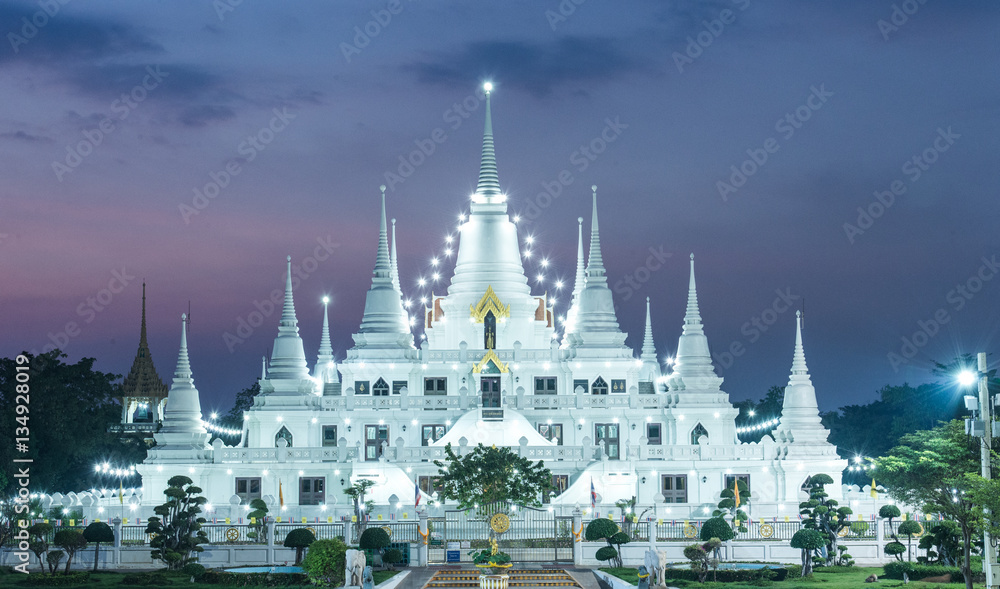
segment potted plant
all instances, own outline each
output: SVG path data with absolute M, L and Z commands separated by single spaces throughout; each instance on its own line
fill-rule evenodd
M 490 538 L 490 550 L 476 551 L 470 552 L 474 565 L 484 571 L 479 577 L 480 589 L 508 589 L 509 581 L 509 576 L 505 574 L 506 570 L 512 567 L 511 557 L 506 553 L 499 551 L 496 539 Z

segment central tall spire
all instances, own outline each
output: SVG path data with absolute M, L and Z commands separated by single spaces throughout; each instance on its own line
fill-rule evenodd
M 805 358 L 802 336 L 802 324 L 801 311 L 796 311 L 796 333 L 792 364 L 788 384 L 785 389 L 780 421 L 775 431 L 775 437 L 779 442 L 792 443 L 830 445 L 827 441 L 829 433 L 822 425 L 816 397 L 816 392 L 811 380 Z
M 461 295 L 462 301 L 454 301 L 458 308 L 467 308 L 478 301 L 490 286 L 499 298 L 508 303 L 516 301 L 533 314 L 538 302 L 525 300 L 532 293 L 524 270 L 518 240 L 518 229 L 508 214 L 506 198 L 501 192 L 494 148 L 491 100 L 492 85 L 487 82 L 484 86 L 486 103 L 483 143 L 479 179 L 476 191 L 471 197 L 470 214 L 459 227 L 460 236 L 453 278 L 448 289 L 448 295 Z
M 712 359 L 707 339 L 704 333 L 698 302 L 694 265 L 694 254 L 690 255 L 689 291 L 686 312 L 682 332 L 678 344 L 676 360 L 670 382 L 671 390 L 697 389 L 717 390 L 723 380 L 716 375 L 712 363 Z
M 208 437 L 202 421 L 199 393 L 195 387 L 189 359 L 187 340 L 187 316 L 181 315 L 182 331 L 177 363 L 172 384 L 167 398 L 162 427 L 154 436 L 158 447 L 175 446 L 197 448 L 203 448 L 206 444 Z
M 491 203 L 504 201 L 501 193 L 498 174 L 494 144 L 490 98 L 492 90 L 492 84 L 488 82 L 484 84 L 485 98 L 485 115 L 484 134 L 479 178 L 475 198 L 476 202 Z

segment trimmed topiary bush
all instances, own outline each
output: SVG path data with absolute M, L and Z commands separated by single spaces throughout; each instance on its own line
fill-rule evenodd
M 912 536 L 919 535 L 923 532 L 922 526 L 917 521 L 911 520 L 906 521 L 902 522 L 898 528 L 898 533 L 907 536 L 907 560 L 912 562 L 912 550 L 909 549 L 912 547 Z
M 700 539 L 706 542 L 712 538 L 717 538 L 721 541 L 727 541 L 734 538 L 735 534 L 729 523 L 723 517 L 714 517 L 709 519 L 702 525 L 700 533 Z
M 811 575 L 812 571 L 812 553 L 817 550 L 825 546 L 825 539 L 819 531 L 812 529 L 801 529 L 793 535 L 790 546 L 793 548 L 797 548 L 801 550 L 801 555 L 802 569 L 801 576 L 804 577 Z
M 290 531 L 285 538 L 283 545 L 289 548 L 296 548 L 295 566 L 300 565 L 306 548 L 307 548 L 316 541 L 315 535 L 308 528 L 297 528 Z
M 906 546 L 896 540 L 885 545 L 884 550 L 884 554 L 894 556 L 898 561 L 902 561 L 901 555 L 907 550 Z
M 609 561 L 613 559 L 617 559 L 618 555 L 618 551 L 614 547 L 610 546 L 602 546 L 596 553 L 595 558 L 600 561 Z
M 198 563 L 187 563 L 180 571 L 187 576 L 194 578 L 196 580 L 203 576 L 206 570 L 204 566 Z
M 380 527 L 372 527 L 365 530 L 360 537 L 359 544 L 360 548 L 364 550 L 372 550 L 376 551 L 381 558 L 384 549 L 391 543 L 390 538 L 387 532 Z
M 69 575 L 72 560 L 76 553 L 86 547 L 87 541 L 84 537 L 83 532 L 75 529 L 63 529 L 56 533 L 54 539 L 54 543 L 65 551 L 66 555 L 66 559 L 65 574 Z
M 384 564 L 388 565 L 391 570 L 395 564 L 402 562 L 403 558 L 402 552 L 396 548 L 390 548 L 384 552 L 382 558 Z
M 330 540 L 316 540 L 310 547 L 301 565 L 312 583 L 319 586 L 338 587 L 343 586 L 345 582 L 346 552 L 348 546 L 341 540 L 338 538 Z
M 964 577 L 959 567 L 954 567 L 939 565 L 930 565 L 901 561 L 886 563 L 883 568 L 884 572 L 882 577 L 893 579 L 902 580 L 904 571 L 911 580 L 914 581 L 929 577 L 936 577 L 948 574 L 952 575 L 953 580 L 957 582 L 962 581 Z
M 93 572 L 97 572 L 99 560 L 99 549 L 101 542 L 110 543 L 114 543 L 114 533 L 110 526 L 104 522 L 91 522 L 83 532 L 83 535 L 87 542 L 95 543 L 95 555 Z
M 585 531 L 585 539 L 589 541 L 596 541 L 605 540 L 610 548 L 614 549 L 614 545 L 616 544 L 615 540 L 625 540 L 625 542 L 616 542 L 619 545 L 628 541 L 628 537 L 624 534 L 619 535 L 621 531 L 617 524 L 608 519 L 602 518 L 598 518 L 589 522 Z M 623 567 L 622 566 L 619 550 L 615 549 L 613 559 L 613 565 L 619 568 Z M 605 554 L 609 554 L 606 550 Z

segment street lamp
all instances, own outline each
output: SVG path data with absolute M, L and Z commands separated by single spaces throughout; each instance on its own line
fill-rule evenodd
M 973 419 L 966 419 L 966 429 L 968 434 L 983 438 L 980 445 L 981 455 L 981 475 L 984 479 L 991 480 L 991 456 L 993 419 L 991 407 L 992 403 L 988 388 L 986 353 L 977 354 L 977 371 L 964 370 L 957 377 L 958 381 L 962 386 L 969 387 L 978 380 L 978 403 L 974 396 L 965 396 L 966 407 L 974 412 Z M 985 552 L 983 562 L 986 579 L 986 587 L 991 589 L 997 585 L 993 568 L 996 561 L 996 547 L 992 544 L 989 532 L 984 532 L 984 548 Z M 978 411 L 978 420 L 975 414 Z

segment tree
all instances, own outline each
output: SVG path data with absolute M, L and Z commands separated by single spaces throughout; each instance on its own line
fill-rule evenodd
M 886 544 L 884 550 L 885 554 L 893 556 L 898 562 L 902 562 L 902 554 L 907 550 L 906 546 L 897 540 L 894 540 Z
M 542 495 L 552 488 L 551 480 L 552 475 L 541 460 L 534 463 L 527 459 L 519 456 L 508 448 L 488 447 L 480 444 L 463 456 L 457 456 L 449 443 L 445 448 L 447 463 L 437 460 L 433 462 L 439 469 L 438 483 L 442 498 L 458 501 L 459 509 L 475 508 L 480 515 L 488 516 L 498 511 L 507 511 L 506 503 L 524 506 L 540 506 Z
M 208 501 L 201 495 L 202 489 L 194 485 L 191 479 L 181 474 L 168 479 L 168 487 L 164 492 L 168 499 L 165 503 L 154 508 L 155 516 L 149 518 L 145 533 L 154 535 L 149 544 L 153 559 L 160 560 L 171 570 L 181 569 L 185 565 L 198 559 L 191 555 L 205 550 L 198 544 L 208 543 L 207 535 L 201 528 L 206 519 L 198 516 L 202 511 L 201 507 Z
M 65 569 L 65 575 L 69 574 L 72 561 L 76 553 L 86 547 L 87 541 L 84 537 L 83 532 L 73 529 L 63 529 L 56 533 L 54 539 L 54 543 L 65 551 L 67 557 Z
M 597 550 L 595 556 L 596 560 L 601 561 L 609 561 L 614 560 L 617 564 L 618 558 L 618 551 L 612 546 L 603 546 Z
M 913 520 L 908 520 L 901 523 L 898 529 L 898 533 L 907 536 L 907 560 L 912 562 L 912 538 L 914 535 L 918 535 L 922 533 L 922 526 L 917 522 Z
M 718 550 L 723 542 L 718 538 L 712 538 L 703 544 L 694 544 L 684 548 L 683 555 L 691 561 L 691 569 L 698 573 L 700 583 L 705 583 L 708 571 L 717 569 L 718 563 L 718 559 L 710 556 Z
M 345 495 L 352 498 L 353 502 L 355 518 L 355 537 L 360 537 L 366 527 L 365 514 L 370 512 L 374 506 L 374 502 L 366 499 L 367 492 L 375 485 L 375 481 L 368 479 L 360 479 L 355 483 L 344 489 Z
M 750 492 L 747 483 L 741 479 L 736 479 L 734 485 L 734 489 L 725 489 L 720 493 L 721 499 L 713 513 L 713 518 L 724 518 L 729 517 L 733 528 L 741 532 L 748 531 L 744 524 L 749 518 L 748 513 L 739 507 L 749 504 L 750 500 Z M 721 536 L 716 536 L 724 541 L 729 539 Z M 738 504 L 735 489 L 739 491 Z M 707 540 L 704 536 L 702 539 Z
M 301 565 L 303 555 L 306 548 L 307 548 L 316 541 L 315 535 L 308 528 L 297 528 L 290 531 L 287 535 L 283 543 L 284 547 L 295 548 L 296 550 L 295 566 Z
M 251 509 L 247 515 L 248 521 L 250 521 L 248 534 L 246 535 L 250 538 L 262 543 L 267 541 L 267 532 L 266 519 L 268 512 L 268 506 L 261 498 L 256 498 L 251 501 L 249 506 Z
M 359 544 L 360 548 L 364 550 L 373 550 L 377 552 L 381 560 L 384 548 L 388 547 L 390 543 L 390 539 L 388 533 L 380 527 L 373 527 L 365 530 L 360 537 Z
M 925 558 L 928 563 L 939 563 L 948 566 L 957 566 L 958 558 L 961 553 L 961 543 L 959 527 L 956 522 L 945 520 L 929 526 L 928 530 L 920 539 L 918 546 L 926 551 L 926 557 L 918 557 L 918 561 Z
M 733 539 L 735 536 L 733 529 L 727 521 L 721 517 L 714 517 L 705 521 L 701 528 L 700 537 L 701 541 L 707 541 L 713 538 L 717 538 L 723 542 Z
M 838 564 L 838 557 L 841 553 L 838 549 L 838 544 L 840 531 L 850 526 L 850 516 L 853 512 L 851 508 L 846 506 L 838 507 L 839 502 L 830 498 L 825 490 L 825 485 L 832 484 L 834 480 L 828 475 L 820 473 L 808 477 L 803 487 L 809 494 L 809 499 L 799 505 L 801 515 L 806 516 L 801 527 L 819 531 L 823 536 L 825 540 L 822 557 L 828 566 Z
M 801 577 L 805 577 L 812 574 L 812 553 L 826 546 L 826 540 L 821 532 L 814 529 L 802 528 L 795 533 L 791 540 L 791 547 L 800 549 L 802 568 Z
M 971 553 L 973 536 L 977 535 L 982 526 L 982 514 L 970 493 L 973 489 L 967 474 L 979 472 L 979 440 L 965 435 L 964 421 L 954 420 L 930 429 L 903 436 L 899 445 L 877 461 L 877 470 L 882 484 L 893 498 L 908 505 L 919 506 L 924 513 L 937 513 L 957 523 L 961 531 L 963 556 L 961 568 L 966 581 L 966 589 L 972 589 Z
M 393 570 L 393 565 L 400 563 L 403 559 L 401 551 L 395 548 L 390 548 L 392 549 L 385 550 L 382 559 L 384 564 L 388 565 L 389 570 Z
M 635 528 L 635 524 L 651 509 L 645 508 L 640 514 L 635 513 L 636 510 L 637 498 L 633 495 L 629 500 L 622 499 L 615 502 L 615 506 L 621 510 L 623 522 L 622 529 L 630 538 L 634 538 L 638 532 Z
M 86 541 L 95 543 L 95 547 L 94 572 L 97 572 L 99 559 L 99 547 L 101 542 L 114 542 L 114 533 L 110 526 L 104 522 L 91 522 L 83 532 L 83 536 Z
M 65 555 L 63 551 L 59 550 L 52 550 L 45 554 L 45 561 L 48 565 L 49 575 L 55 575 L 62 559 Z M 44 575 L 44 564 L 42 567 Z
M 48 536 L 52 533 L 53 529 L 52 525 L 45 523 L 37 523 L 32 525 L 28 528 L 29 540 L 29 549 L 36 557 L 39 561 L 41 571 L 44 575 L 46 562 L 45 555 L 49 549 Z
M 589 541 L 594 541 L 605 540 L 609 548 L 615 552 L 613 558 L 615 566 L 619 568 L 623 566 L 619 549 L 614 548 L 616 544 L 620 547 L 620 545 L 628 542 L 628 536 L 621 532 L 618 526 L 611 520 L 603 518 L 597 518 L 588 523 L 585 532 L 585 539 Z M 608 550 L 604 554 L 611 554 Z
M 253 405 L 255 397 L 260 394 L 260 383 L 259 378 L 254 384 L 238 392 L 235 398 L 233 407 L 225 414 L 221 417 L 220 421 L 229 427 L 236 428 L 242 428 L 244 421 L 244 413 L 248 411 Z
M 733 405 L 739 412 L 736 421 L 736 427 L 752 427 L 766 421 L 780 416 L 782 410 L 785 386 L 771 386 L 762 400 L 756 401 L 750 399 L 739 402 Z M 766 435 L 770 433 L 770 428 L 762 428 L 741 435 L 741 439 L 747 442 L 758 442 Z
M 14 423 L 18 367 L 29 366 L 31 413 L 31 428 L 32 488 L 58 490 L 62 492 L 79 491 L 93 487 L 94 458 L 128 465 L 144 461 L 146 448 L 141 435 L 123 434 L 121 428 L 121 407 L 116 401 L 119 391 L 118 375 L 93 370 L 94 358 L 84 358 L 73 364 L 65 363 L 66 354 L 55 350 L 35 356 L 25 353 L 14 359 L 0 358 L 0 414 L 12 416 L 10 422 L 0 429 L 0 461 L 8 465 L 17 456 Z M 13 479 L 2 476 L 0 495 L 5 497 L 14 495 Z
M 347 547 L 341 538 L 336 538 L 329 540 L 317 540 L 310 547 L 302 563 L 303 568 L 312 583 L 316 585 L 330 587 L 340 587 L 344 585 L 345 581 L 346 555 Z

